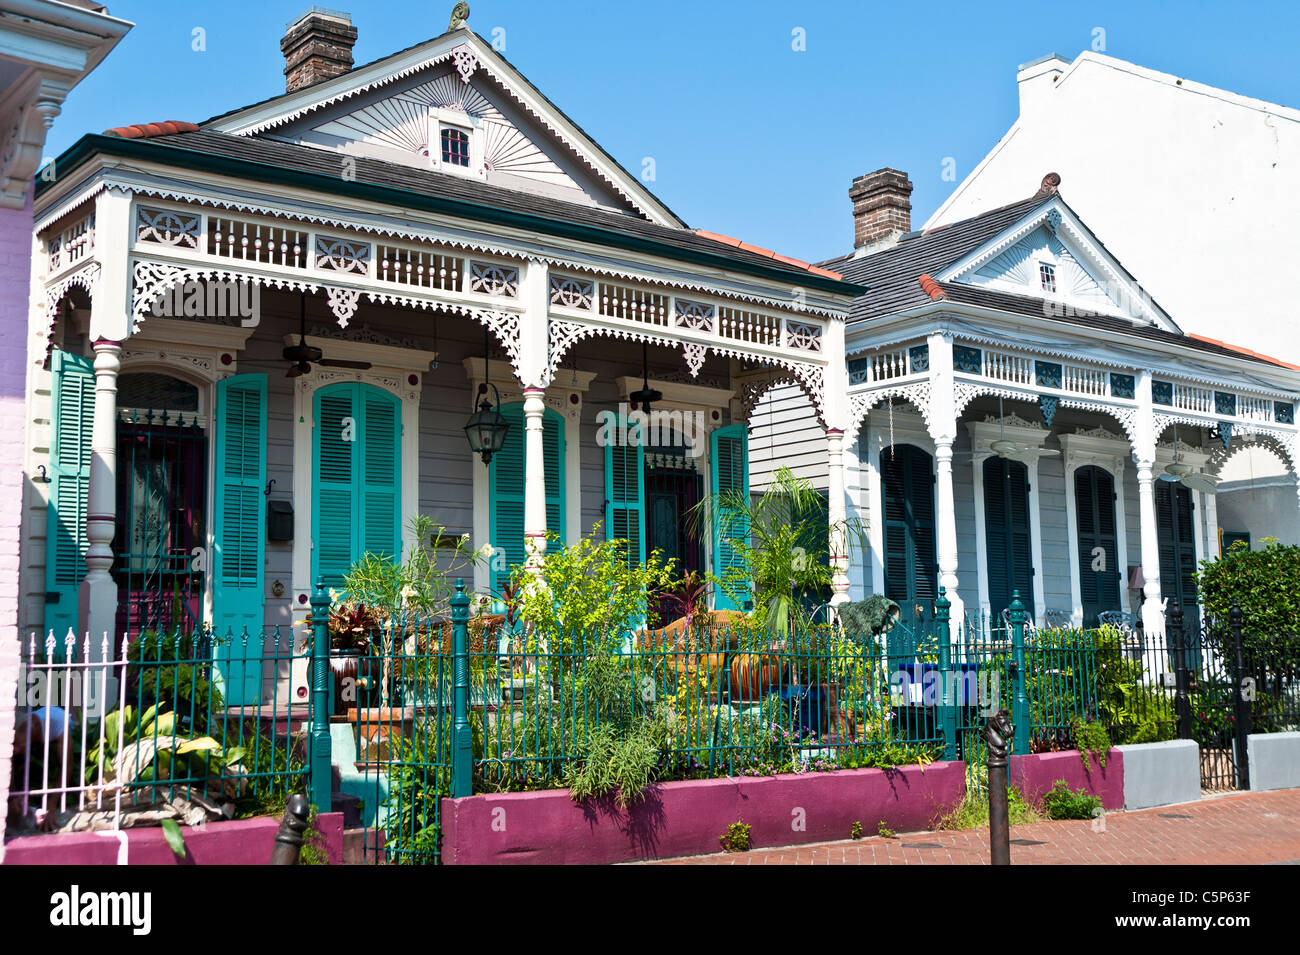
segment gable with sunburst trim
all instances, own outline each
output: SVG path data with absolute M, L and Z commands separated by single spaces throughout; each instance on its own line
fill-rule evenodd
M 274 131 L 275 138 L 404 164 L 419 168 L 449 172 L 501 186 L 627 211 L 628 203 L 604 182 L 586 172 L 568 155 L 571 150 L 480 81 L 481 72 L 467 82 L 450 64 L 442 64 L 353 100 L 330 107 Z M 469 135 L 470 164 L 460 169 L 441 163 L 441 131 L 445 126 L 462 130 Z
M 935 276 L 938 281 L 980 286 L 994 291 L 1042 299 L 1057 304 L 1065 316 L 1073 312 L 1103 314 L 1127 319 L 1135 323 L 1154 325 L 1177 334 L 1181 330 L 1058 197 L 956 261 Z
M 1036 230 L 1013 244 L 987 263 L 957 280 L 1019 294 L 1056 296 L 1066 301 L 1091 310 L 1105 312 L 1119 311 L 1119 305 L 1109 297 L 1096 277 L 1083 266 L 1060 239 L 1044 227 Z M 1044 267 L 1050 270 L 1045 284 Z

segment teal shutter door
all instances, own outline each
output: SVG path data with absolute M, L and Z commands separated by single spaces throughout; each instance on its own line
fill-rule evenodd
M 499 595 L 510 578 L 511 568 L 522 564 L 526 558 L 524 517 L 525 477 L 525 421 L 521 403 L 502 406 L 501 412 L 510 425 L 502 450 L 494 455 L 490 465 L 490 538 L 493 550 L 491 585 Z M 543 419 L 543 447 L 547 529 L 565 540 L 564 420 L 558 413 L 546 408 Z
M 926 452 L 912 445 L 896 445 L 881 452 L 880 471 L 881 475 L 884 549 L 885 595 L 905 607 L 922 600 L 930 600 L 937 596 L 937 561 L 932 459 Z
M 315 395 L 313 537 L 313 580 L 321 576 L 328 587 L 339 587 L 353 562 L 368 552 L 396 559 L 401 555 L 400 515 L 401 443 L 400 401 L 395 397 L 371 385 L 348 383 L 318 389 Z
M 362 410 L 358 446 L 362 465 L 359 471 L 359 485 L 364 517 L 358 556 L 366 551 L 396 558 L 401 556 L 400 473 L 400 445 L 401 433 L 399 400 L 393 396 L 377 389 L 358 385 L 359 400 Z
M 1080 574 L 1080 590 L 1084 627 L 1096 627 L 1100 612 L 1120 609 L 1119 575 L 1115 521 L 1115 495 L 1113 478 L 1110 473 L 1096 466 L 1084 466 L 1075 471 L 1075 488 L 1078 531 L 1078 555 Z M 1100 569 L 1094 570 L 1094 563 L 1100 564 Z
M 1023 463 L 994 456 L 985 460 L 983 468 L 986 532 L 986 553 L 989 576 L 988 590 L 991 610 L 996 620 L 1010 604 L 1013 591 L 1018 590 L 1024 607 L 1033 615 L 1033 571 L 1031 553 L 1028 470 Z
M 264 539 L 267 383 L 264 375 L 240 375 L 218 382 L 215 420 L 217 453 L 216 457 L 214 589 L 214 628 L 219 639 L 215 654 L 225 702 L 230 705 L 248 705 L 260 702 L 262 675 Z
M 79 586 L 86 573 L 84 559 L 87 547 L 86 527 L 95 381 L 92 360 L 56 349 L 50 359 L 53 376 L 52 437 L 47 538 L 45 631 L 55 633 L 57 655 L 63 657 L 67 632 L 78 627 Z
M 748 503 L 749 481 L 747 451 L 747 427 L 741 423 L 718 429 L 711 436 L 712 476 L 712 491 L 715 496 L 730 491 L 740 493 Z M 713 538 L 713 573 L 722 580 L 735 579 L 735 574 L 747 572 L 742 554 L 731 541 L 747 538 L 748 528 L 736 513 L 721 512 L 714 517 Z M 715 596 L 715 608 L 719 610 L 734 610 L 743 609 L 737 597 L 718 587 Z
M 354 441 L 346 441 L 345 428 L 351 418 L 354 439 L 358 428 L 356 424 L 355 387 L 351 384 L 316 391 L 315 399 L 314 483 L 313 544 L 314 563 L 311 586 L 321 577 L 328 588 L 339 588 L 353 558 L 354 525 L 360 509 L 358 500 L 354 511 L 355 468 L 353 458 Z
M 605 448 L 605 473 L 606 502 L 605 525 L 607 540 L 622 540 L 627 542 L 627 557 L 630 565 L 640 564 L 645 560 L 644 513 L 644 448 L 635 427 L 620 419 L 620 430 L 627 428 L 626 440 L 620 439 L 608 443 Z
M 500 411 L 510 426 L 501 450 L 493 455 L 490 465 L 490 539 L 493 547 L 491 585 L 499 595 L 509 581 L 512 566 L 521 565 L 525 558 L 524 543 L 524 523 L 525 449 L 524 420 L 521 404 L 505 405 Z

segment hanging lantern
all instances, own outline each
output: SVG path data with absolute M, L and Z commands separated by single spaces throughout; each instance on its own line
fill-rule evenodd
M 500 411 L 501 403 L 498 388 L 490 383 L 490 373 L 487 356 L 489 343 L 485 329 L 485 375 L 484 382 L 477 391 L 483 398 L 471 415 L 464 429 L 472 451 L 481 455 L 485 465 L 490 463 L 492 456 L 502 450 L 510 425 Z M 495 405 L 486 398 L 489 385 L 496 396 Z

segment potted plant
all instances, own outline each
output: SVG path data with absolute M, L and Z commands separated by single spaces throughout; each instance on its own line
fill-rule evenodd
M 413 725 L 416 704 L 441 706 L 451 695 L 442 686 L 451 669 L 436 662 L 441 650 L 439 635 L 448 614 L 453 578 L 471 568 L 481 555 L 468 549 L 468 534 L 457 537 L 447 536 L 445 528 L 422 514 L 411 521 L 409 531 L 414 543 L 402 561 L 387 555 L 368 552 L 355 561 L 343 577 L 344 604 L 350 600 L 367 611 L 368 646 L 373 654 L 369 705 L 350 707 L 347 719 L 357 726 L 358 754 L 367 762 L 386 759 L 388 737 L 396 730 L 409 737 Z

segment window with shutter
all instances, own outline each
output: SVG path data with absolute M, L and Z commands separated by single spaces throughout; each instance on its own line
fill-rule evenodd
M 937 563 L 932 458 L 924 451 L 912 445 L 896 445 L 882 450 L 880 460 L 884 547 L 885 595 L 903 606 L 937 597 Z
M 747 451 L 747 428 L 742 423 L 718 429 L 711 436 L 712 466 L 712 491 L 715 496 L 730 491 L 742 495 L 745 502 L 749 500 L 749 481 Z M 715 515 L 713 533 L 713 573 L 721 579 L 736 579 L 736 574 L 746 572 L 743 556 L 731 541 L 746 539 L 748 535 L 748 527 L 741 518 L 741 514 L 724 512 Z M 718 589 L 715 595 L 715 608 L 719 610 L 735 610 L 748 601 Z
M 401 409 L 399 399 L 376 387 L 362 383 L 346 383 L 318 389 L 314 397 L 314 422 L 313 579 L 323 577 L 327 586 L 338 588 L 352 563 L 367 552 L 399 558 L 401 554 Z
M 491 585 L 498 595 L 509 580 L 512 568 L 523 563 L 526 557 L 524 515 L 525 483 L 525 420 L 522 403 L 502 405 L 501 412 L 510 425 L 501 451 L 494 454 L 489 466 L 490 506 L 490 538 L 493 549 Z M 564 418 L 548 407 L 543 414 L 543 451 L 546 494 L 546 516 L 548 533 L 558 534 L 561 541 L 565 540 Z
M 1010 604 L 1013 591 L 1017 590 L 1028 613 L 1033 614 L 1033 577 L 1027 468 L 1023 463 L 993 456 L 986 459 L 983 465 L 986 533 L 986 556 L 989 575 L 988 590 L 991 611 L 996 621 Z
M 67 632 L 78 627 L 78 598 L 80 584 L 86 573 L 84 559 L 87 547 L 86 527 L 95 381 L 92 360 L 57 349 L 50 358 L 53 375 L 52 408 L 52 433 L 47 540 L 45 630 L 55 632 L 57 654 L 62 656 Z
M 215 421 L 216 430 L 213 624 L 219 639 L 215 653 L 224 698 L 229 705 L 247 705 L 261 701 L 262 663 L 264 534 L 267 381 L 264 375 L 238 375 L 218 382 Z
M 627 542 L 627 559 L 632 566 L 645 560 L 644 509 L 644 449 L 640 426 L 620 418 L 614 433 L 617 439 L 605 445 L 605 482 L 606 496 L 605 527 L 607 540 L 622 540 Z
M 1074 478 L 1078 532 L 1078 554 L 1083 622 L 1084 627 L 1096 627 L 1100 612 L 1120 609 L 1119 573 L 1115 519 L 1115 497 L 1113 476 L 1102 468 L 1090 465 L 1076 469 Z

